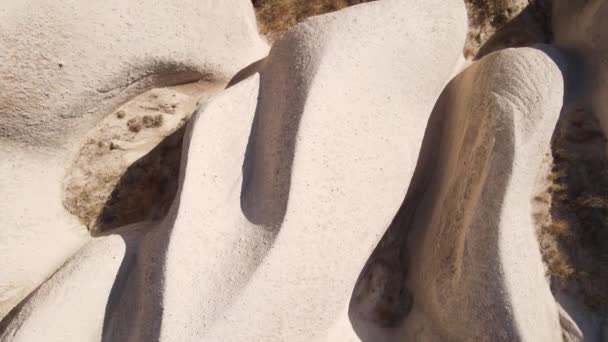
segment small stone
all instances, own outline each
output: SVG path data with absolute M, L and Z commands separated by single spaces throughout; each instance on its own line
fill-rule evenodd
M 136 118 L 129 119 L 127 122 L 127 126 L 130 131 L 136 133 L 137 133 L 141 130 L 142 126 L 142 121 L 140 117 L 136 117 Z

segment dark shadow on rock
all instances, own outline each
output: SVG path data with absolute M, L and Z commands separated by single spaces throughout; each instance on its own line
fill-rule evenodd
M 113 341 L 117 339 L 108 339 L 109 332 L 108 331 L 109 327 L 117 329 L 115 322 L 129 322 L 129 317 L 124 316 L 128 311 L 124 310 L 120 310 L 121 305 L 131 305 L 136 304 L 132 295 L 126 288 L 130 281 L 134 281 L 131 278 L 134 274 L 139 243 L 140 234 L 130 229 L 132 227 L 125 227 L 127 233 L 119 234 L 124 241 L 125 245 L 125 253 L 110 292 L 106 306 L 102 331 L 102 337 L 101 341 Z M 129 330 L 125 327 L 120 328 L 124 329 Z
M 166 215 L 175 196 L 178 185 L 180 158 L 185 129 L 185 125 L 166 138 L 150 152 L 132 164 L 123 175 L 109 197 L 96 221 L 94 235 L 102 234 L 116 228 L 143 221 L 158 221 Z
M 138 341 L 159 341 L 164 312 L 163 307 L 164 266 L 170 237 L 180 203 L 180 196 L 187 167 L 190 141 L 197 115 L 196 111 L 191 121 L 182 128 L 182 132 L 177 132 L 168 140 L 175 139 L 180 140 L 181 148 L 178 152 L 179 163 L 175 194 L 166 215 L 163 220 L 155 223 L 142 223 L 145 227 L 141 231 L 141 235 L 136 241 L 125 239 L 127 251 L 121 265 L 107 303 L 102 334 L 102 341 L 107 342 L 133 340 Z
M 445 88 L 438 100 L 429 118 L 414 173 L 406 193 L 404 200 L 384 235 L 370 256 L 362 270 L 355 285 L 349 306 L 349 317 L 352 325 L 359 338 L 364 342 L 373 342 L 386 339 L 382 330 L 398 327 L 409 314 L 415 301 L 414 295 L 406 286 L 411 261 L 407 243 L 410 233 L 414 228 L 412 224 L 419 205 L 432 179 L 433 172 L 429 172 L 429 167 L 435 163 L 435 149 L 441 142 L 444 118 L 448 109 L 445 104 L 449 96 L 450 86 L 456 81 L 452 81 Z M 380 270 L 384 268 L 391 271 L 383 274 L 381 280 L 376 274 L 377 265 L 383 265 Z
M 549 187 L 546 192 L 549 196 L 549 220 L 539 222 L 538 233 L 541 244 L 541 249 L 551 280 L 551 287 L 557 300 L 582 331 L 585 339 L 590 341 L 601 340 L 601 329 L 592 322 L 608 315 L 608 246 L 605 242 L 608 238 L 608 168 L 608 159 L 606 155 L 608 141 L 593 110 L 590 99 L 593 71 L 587 65 L 581 56 L 574 51 L 563 51 L 566 57 L 564 61 L 554 59 L 562 68 L 566 81 L 564 106 L 551 141 L 552 167 L 547 177 Z M 574 302 L 580 308 L 571 308 Z
M 297 32 L 291 31 L 275 43 L 260 72 L 260 81 L 258 101 L 246 150 L 242 170 L 243 178 L 241 190 L 241 210 L 250 222 L 275 231 L 282 222 L 286 211 L 291 181 L 291 175 L 297 134 L 310 86 L 309 82 L 313 79 L 317 68 L 314 55 L 309 57 L 313 62 L 295 63 L 296 58 L 320 52 L 322 48 L 318 47 L 311 52 L 308 46 L 302 45 Z
M 267 58 L 266 57 L 254 62 L 237 72 L 228 83 L 225 88 L 227 89 L 240 82 L 248 78 L 261 70 L 264 66 L 266 62 Z

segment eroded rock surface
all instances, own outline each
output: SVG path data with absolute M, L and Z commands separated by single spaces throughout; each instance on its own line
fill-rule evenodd
M 605 128 L 603 91 L 605 87 L 604 0 L 553 2 L 555 46 L 504 49 L 550 41 L 548 1 L 379 0 L 305 20 L 278 38 L 269 52 L 256 30 L 251 3 L 246 0 L 221 2 L 60 2 L 33 0 L 7 5 L 0 14 L 0 46 L 10 53 L 0 55 L 0 143 L 4 159 L 0 165 L 0 186 L 6 199 L 0 202 L 0 212 L 9 213 L 0 225 L 0 314 L 14 308 L 0 323 L 1 341 L 417 341 L 593 341 L 602 339 L 602 313 L 590 315 L 574 296 L 548 281 L 556 265 L 541 263 L 547 239 L 538 244 L 536 226 L 555 218 L 560 183 L 554 180 L 552 193 L 539 195 L 551 155 L 550 140 L 561 113 L 581 132 L 594 132 L 593 154 L 596 160 L 606 142 L 591 115 Z M 302 4 L 294 20 L 363 1 L 329 1 Z M 602 227 L 600 187 L 584 212 Z M 583 143 L 577 131 L 557 131 Z M 554 143 L 554 157 L 568 158 Z M 194 80 L 202 83 L 166 88 Z
M 186 85 L 164 88 L 157 88 L 141 94 L 117 109 L 101 121 L 94 130 L 87 135 L 86 141 L 79 151 L 75 163 L 69 170 L 65 180 L 65 197 L 64 204 L 69 211 L 80 219 L 93 232 L 102 232 L 136 222 L 161 219 L 167 212 L 177 190 L 184 126 L 188 122 L 198 103 L 204 103 L 215 93 L 222 89 L 223 83 L 198 82 Z
M 78 152 L 92 148 L 98 151 L 97 141 L 90 147 L 86 141 L 89 132 L 109 115 L 133 97 L 153 87 L 161 87 L 200 80 L 226 82 L 236 71 L 265 55 L 267 48 L 257 34 L 253 9 L 248 1 L 222 1 L 221 7 L 214 1 L 72 1 L 27 0 L 4 3 L 0 12 L 0 160 L 0 188 L 3 194 L 0 200 L 0 292 L 0 316 L 4 316 L 7 312 L 48 277 L 90 238 L 83 225 L 64 208 L 64 179 L 78 157 Z M 91 202 L 77 206 L 92 207 L 85 212 L 97 212 L 104 193 L 110 195 L 110 185 L 119 174 L 109 171 L 109 180 L 104 172 L 122 168 L 115 159 L 93 156 L 81 160 L 81 165 L 102 170 L 90 178 L 77 176 L 78 182 L 92 198 Z M 166 114 L 165 128 L 148 128 L 148 132 L 169 133 L 162 129 L 175 126 Z M 90 192 L 86 189 L 101 181 L 104 185 Z M 148 126 L 155 126 L 156 113 Z M 85 214 L 86 222 L 96 215 Z M 111 141 L 101 141 L 102 145 L 109 147 Z
M 556 304 L 551 295 L 537 246 L 530 199 L 538 171 L 561 109 L 563 98 L 563 81 L 560 69 L 560 56 L 554 50 L 510 49 L 486 56 L 454 79 L 435 109 L 443 124 L 438 133 L 428 132 L 428 142 L 439 155 L 421 167 L 419 181 L 429 185 L 424 192 L 408 194 L 411 201 L 421 201 L 410 222 L 413 230 L 410 237 L 412 269 L 409 281 L 413 293 L 416 316 L 412 318 L 411 330 L 429 330 L 447 340 L 549 341 L 559 339 L 561 335 Z

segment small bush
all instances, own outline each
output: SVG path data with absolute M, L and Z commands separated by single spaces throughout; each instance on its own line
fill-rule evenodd
M 152 115 L 147 115 L 143 116 L 142 123 L 144 127 L 149 128 L 156 128 L 162 126 L 163 122 L 163 118 L 162 114 L 156 114 L 158 115 L 150 116 Z
M 542 227 L 542 229 L 553 236 L 559 239 L 568 239 L 573 237 L 572 229 L 567 222 L 562 220 L 563 221 L 556 221 Z

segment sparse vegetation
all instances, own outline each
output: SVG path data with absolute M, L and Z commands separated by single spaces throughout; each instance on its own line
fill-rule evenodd
M 218 85 L 196 83 L 177 87 L 153 89 L 130 100 L 98 124 L 89 134 L 64 180 L 64 207 L 82 222 L 92 234 L 102 233 L 112 229 L 140 221 L 157 220 L 165 215 L 176 193 L 180 164 L 182 140 L 186 125 L 201 93 L 206 98 L 223 88 Z M 165 108 L 176 109 L 171 113 L 161 110 Z M 136 134 L 143 131 L 147 134 Z
M 464 49 L 465 56 L 471 58 L 479 56 L 480 50 L 485 47 L 480 55 L 484 55 L 494 50 L 501 48 L 530 45 L 547 41 L 550 36 L 549 19 L 550 7 L 545 0 L 504 0 L 496 1 L 474 0 L 465 0 L 469 19 L 469 31 Z M 252 0 L 256 13 L 260 32 L 272 42 L 297 23 L 309 17 L 342 9 L 351 6 L 376 0 Z
M 565 281 L 571 278 L 575 271 L 570 260 L 567 255 L 564 251 L 560 250 L 556 243 L 553 243 L 546 247 L 545 252 L 545 258 L 548 263 L 548 271 L 550 276 L 558 279 L 561 281 Z
M 375 0 L 252 0 L 253 4 L 255 8 L 259 26 L 261 33 L 268 37 L 271 41 L 277 38 L 289 28 L 308 17 L 322 14 L 342 9 L 349 6 L 372 1 Z
M 560 121 L 552 142 L 552 148 L 554 163 L 553 168 L 547 178 L 551 183 L 546 193 L 536 196 L 535 200 L 540 203 L 546 202 L 546 194 L 550 195 L 548 206 L 550 215 L 544 216 L 535 214 L 539 227 L 538 234 L 542 252 L 554 287 L 582 298 L 585 304 L 594 311 L 604 315 L 608 313 L 608 162 L 606 156 L 606 139 L 599 128 L 599 124 L 593 115 L 581 108 L 565 114 Z
M 539 202 L 548 204 L 551 200 L 551 197 L 549 193 L 548 192 L 544 192 L 534 197 L 534 200 Z
M 566 221 L 560 220 L 562 221 L 556 221 L 545 225 L 541 228 L 545 233 L 550 234 L 560 240 L 564 240 L 569 239 L 573 237 L 572 229 Z
M 127 126 L 130 131 L 136 133 L 140 132 L 142 128 L 154 128 L 161 127 L 163 123 L 163 117 L 161 113 L 156 115 L 145 115 L 142 117 L 136 117 L 132 118 L 127 121 Z

